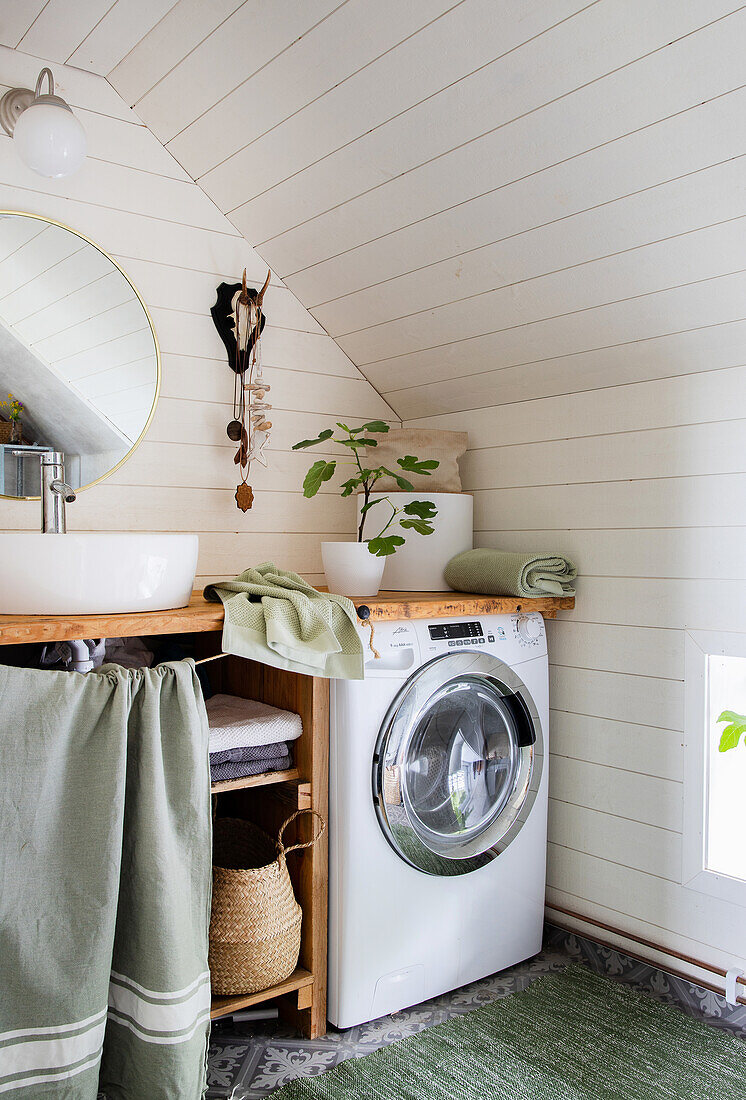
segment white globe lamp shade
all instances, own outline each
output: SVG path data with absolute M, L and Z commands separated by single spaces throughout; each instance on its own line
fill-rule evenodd
M 20 159 L 33 171 L 48 178 L 61 178 L 71 175 L 81 166 L 86 156 L 87 142 L 84 128 L 67 104 L 57 96 L 38 96 L 23 112 L 15 123 L 13 138 Z

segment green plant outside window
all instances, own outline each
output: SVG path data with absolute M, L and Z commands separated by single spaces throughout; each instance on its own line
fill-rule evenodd
M 729 710 L 722 712 L 716 721 L 719 723 L 723 722 L 727 723 L 726 727 L 723 729 L 719 746 L 719 751 L 724 752 L 737 747 L 741 738 L 746 732 L 746 715 Z

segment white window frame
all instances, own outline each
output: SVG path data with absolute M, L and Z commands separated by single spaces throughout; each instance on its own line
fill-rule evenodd
M 746 634 L 717 631 L 690 631 L 685 635 L 685 702 L 682 867 L 682 882 L 685 887 L 746 907 L 746 881 L 712 871 L 706 867 L 706 836 L 709 759 L 708 728 L 709 719 L 707 658 L 712 655 L 746 658 Z M 734 807 L 734 814 L 743 813 L 743 807 Z M 736 751 L 746 751 L 742 744 Z

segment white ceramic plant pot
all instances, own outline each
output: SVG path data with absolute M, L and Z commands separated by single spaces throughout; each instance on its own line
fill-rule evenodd
M 367 543 L 351 542 L 322 542 L 321 546 L 323 562 L 327 586 L 330 592 L 350 596 L 377 596 L 380 587 L 386 560 L 369 553 Z
M 385 569 L 382 584 L 386 591 L 449 591 L 450 587 L 444 579 L 444 568 L 453 556 L 473 548 L 473 497 L 466 493 L 430 493 L 423 491 L 417 493 L 397 492 L 372 495 L 371 499 L 385 495 L 399 508 L 415 500 L 429 500 L 438 508 L 438 514 L 432 521 L 434 533 L 426 536 L 399 527 L 397 520 L 387 532 L 405 537 L 405 545 L 399 547 L 394 554 L 384 559 Z M 391 515 L 386 504 L 369 514 L 378 522 Z M 358 498 L 358 510 L 363 502 L 362 493 Z

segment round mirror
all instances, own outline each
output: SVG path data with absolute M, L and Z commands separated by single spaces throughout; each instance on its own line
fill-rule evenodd
M 160 357 L 152 321 L 138 292 L 115 261 L 93 243 L 71 229 L 35 215 L 0 211 L 0 496 L 23 498 L 38 497 L 40 490 L 40 455 L 55 450 L 64 454 L 66 481 L 76 489 L 89 487 L 117 469 L 138 445 L 152 419 L 160 386 Z

